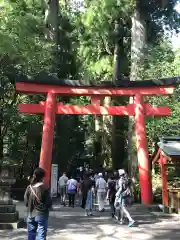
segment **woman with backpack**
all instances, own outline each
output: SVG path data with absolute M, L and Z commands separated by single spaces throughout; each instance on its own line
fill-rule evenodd
M 27 208 L 27 222 L 28 236 L 28 240 L 35 240 L 36 238 L 36 233 L 38 230 L 38 240 L 44 240 L 46 239 L 48 224 L 49 211 L 52 205 L 52 203 L 49 192 L 48 188 L 45 185 L 43 181 L 45 175 L 45 171 L 41 168 L 36 168 L 33 174 L 33 176 L 30 184 L 27 188 L 24 197 L 25 205 Z
M 68 181 L 67 184 L 67 189 L 69 200 L 69 207 L 73 207 L 74 209 L 75 202 L 75 198 L 77 191 L 78 183 L 76 179 L 72 176 Z
M 117 190 L 115 202 L 115 206 L 116 208 L 119 204 L 120 210 L 120 223 L 123 224 L 124 222 L 124 216 L 126 216 L 128 218 L 129 222 L 128 226 L 130 227 L 134 225 L 135 221 L 132 218 L 126 207 L 131 201 L 132 197 L 131 184 L 131 182 L 126 173 L 124 169 L 120 169 L 118 170 L 119 174 L 119 179 L 117 183 Z

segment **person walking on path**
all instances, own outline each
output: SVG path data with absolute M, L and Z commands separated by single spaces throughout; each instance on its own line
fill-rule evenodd
M 72 178 L 68 180 L 67 184 L 67 188 L 69 199 L 69 207 L 73 207 L 74 209 L 75 202 L 75 198 L 77 191 L 78 184 L 77 180 L 73 177 L 70 177 Z
M 103 177 L 102 173 L 99 173 L 98 175 L 99 177 L 96 182 L 97 199 L 98 200 L 99 212 L 103 212 L 105 209 L 104 210 L 105 201 L 105 197 L 107 184 Z
M 48 224 L 49 211 L 52 206 L 52 201 L 49 192 L 48 188 L 45 185 L 43 181 L 45 175 L 45 171 L 41 168 L 36 168 L 33 174 L 33 176 L 30 184 L 27 188 L 24 197 L 25 206 L 27 207 L 27 224 L 28 236 L 28 240 L 35 240 L 36 238 L 36 234 L 38 231 L 38 240 L 46 240 L 46 239 Z
M 64 205 L 65 207 L 65 203 L 67 191 L 67 187 L 68 177 L 67 178 L 65 171 L 63 174 L 59 179 L 58 183 L 59 187 L 60 199 L 60 203 Z
M 130 227 L 134 225 L 135 221 L 132 218 L 126 207 L 130 202 L 132 197 L 132 193 L 130 184 L 130 180 L 127 175 L 124 169 L 119 169 L 119 179 L 117 185 L 117 191 L 115 201 L 115 206 L 116 208 L 119 204 L 120 210 L 120 223 L 123 224 L 124 222 L 124 216 L 126 216 L 128 218 L 129 222 L 128 226 Z
M 115 206 L 114 206 L 116 195 L 116 181 L 114 176 L 110 176 L 109 180 L 108 178 L 107 189 L 108 187 L 107 193 L 107 197 L 106 197 L 109 202 L 110 207 L 111 211 L 111 215 L 113 219 L 115 216 Z
M 90 180 L 89 174 L 86 174 L 84 177 L 84 179 L 81 184 L 82 201 L 81 207 L 84 209 L 85 209 L 85 216 L 92 216 L 92 208 L 93 194 L 94 190 L 93 189 L 93 182 L 91 178 Z

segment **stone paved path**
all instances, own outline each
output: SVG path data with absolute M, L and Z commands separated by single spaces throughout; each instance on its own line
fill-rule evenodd
M 48 234 L 48 240 L 119 240 L 117 239 L 124 240 L 126 239 L 131 240 L 150 240 L 180 240 L 180 218 L 177 216 L 155 216 L 154 214 L 150 213 L 140 205 L 135 205 L 130 209 L 134 218 L 138 223 L 137 227 L 129 228 L 126 226 L 120 226 L 117 222 L 112 220 L 109 216 L 109 212 L 101 213 L 95 212 L 93 217 L 85 217 L 83 211 L 79 207 L 73 208 L 55 206 L 55 210 L 50 213 L 49 225 Z M 27 239 L 26 234 L 26 229 L 19 229 L 17 230 L 12 230 L 0 231 L 0 239 L 7 240 L 23 240 Z M 25 216 L 24 215 L 24 208 L 21 202 L 17 206 L 21 217 Z

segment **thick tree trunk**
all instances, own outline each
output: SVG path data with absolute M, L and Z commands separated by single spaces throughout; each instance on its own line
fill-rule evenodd
M 2 106 L 0 106 L 0 160 L 3 159 L 3 139 L 2 132 L 3 118 Z
M 93 141 L 94 149 L 94 167 L 98 168 L 99 166 L 103 166 L 104 163 L 102 155 L 102 116 L 96 116 L 95 114 L 94 119 L 94 143 Z
M 110 168 L 114 166 L 112 158 L 114 154 L 113 155 L 113 150 L 115 149 L 113 145 L 113 136 L 115 131 L 111 131 L 114 129 L 113 124 L 113 117 L 111 116 L 103 116 L 103 125 L 102 144 L 102 149 L 103 163 L 104 167 L 106 167 Z M 115 81 L 121 78 L 120 67 L 120 46 L 119 41 L 123 41 L 119 38 L 120 22 L 121 21 L 115 21 L 115 26 L 114 30 L 115 38 L 114 57 L 114 64 L 113 81 Z M 104 100 L 103 105 L 106 106 L 110 106 L 112 101 L 111 97 L 105 97 Z
M 0 160 L 3 159 L 3 139 L 1 135 L 1 129 L 0 129 Z M 0 127 L 1 128 L 1 127 Z
M 113 168 L 116 169 L 124 166 L 125 161 L 126 157 L 126 138 L 125 133 L 127 129 L 127 117 L 121 116 L 113 116 L 112 129 L 112 156 Z M 124 49 L 124 38 L 126 35 L 124 25 L 125 24 L 121 21 L 117 21 L 115 24 L 115 31 L 116 37 L 114 53 L 114 72 L 113 77 L 114 81 L 121 81 L 122 78 L 128 74 L 129 74 L 129 70 L 127 56 Z M 127 99 L 124 97 L 116 97 L 114 98 L 113 99 L 113 104 L 116 105 L 126 105 Z
M 47 39 L 51 40 L 52 42 L 57 43 L 58 39 L 58 21 L 59 5 L 59 1 L 57 0 L 45 0 L 46 5 L 45 14 L 45 24 L 47 29 L 46 34 Z
M 115 36 L 115 40 L 114 57 L 114 66 L 113 81 L 118 81 L 120 80 L 122 76 L 121 69 L 121 48 L 123 44 L 123 37 L 120 36 L 123 34 L 119 32 L 122 30 L 120 21 L 116 21 L 115 24 L 115 30 L 114 28 Z
M 106 168 L 111 168 L 113 164 L 112 163 L 112 116 L 108 116 L 104 115 L 102 118 L 103 122 L 102 140 L 102 148 L 103 166 Z M 111 97 L 105 97 L 103 103 L 104 106 L 110 106 L 111 104 Z
M 54 60 L 52 64 L 52 70 L 55 72 L 57 72 L 58 68 L 58 50 L 59 30 L 59 20 L 58 16 L 59 12 L 59 0 L 44 0 L 45 6 L 45 24 L 46 28 L 45 37 L 50 41 L 54 43 L 54 45 L 52 49 L 54 57 Z
M 132 81 L 139 80 L 141 79 L 142 63 L 141 65 L 144 55 L 144 50 L 146 42 L 146 25 L 144 19 L 144 17 L 141 11 L 141 1 L 137 0 L 136 7 L 136 9 L 132 18 L 131 42 L 131 67 L 130 80 Z M 128 136 L 128 171 L 130 176 L 136 178 L 137 174 L 137 161 L 136 146 L 134 130 L 134 119 L 133 117 L 129 117 Z M 131 97 L 129 101 L 129 103 L 133 103 L 133 97 Z

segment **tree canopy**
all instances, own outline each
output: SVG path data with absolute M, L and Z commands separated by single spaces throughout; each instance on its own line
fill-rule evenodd
M 81 4 L 85 6 L 73 5 L 71 1 L 51 1 L 56 5 L 51 5 L 47 1 L 29 0 L 9 0 L 0 5 L 0 109 L 0 159 L 8 158 L 21 165 L 28 172 L 29 165 L 33 166 L 38 164 L 41 142 L 42 124 L 43 120 L 42 116 L 18 114 L 18 106 L 19 102 L 30 103 L 37 103 L 46 97 L 41 95 L 20 95 L 15 92 L 15 79 L 32 76 L 42 72 L 55 73 L 61 78 L 92 80 L 97 81 L 113 79 L 115 46 L 119 45 L 119 70 L 125 76 L 130 77 L 132 30 L 132 18 L 137 9 L 145 23 L 146 32 L 145 57 L 143 64 L 138 68 L 142 68 L 141 74 L 143 79 L 158 78 L 180 75 L 180 50 L 175 51 L 169 39 L 170 34 L 179 32 L 180 24 L 179 15 L 174 8 L 178 1 L 174 0 L 165 1 L 155 0 L 95 0 L 86 0 Z M 69 165 L 83 164 L 82 159 L 90 159 L 86 156 L 93 156 L 95 136 L 93 116 L 57 116 L 54 143 L 53 161 L 60 164 L 61 169 L 65 169 Z M 147 119 L 147 130 L 150 152 L 156 138 L 161 135 L 180 135 L 178 125 L 180 113 L 179 96 L 179 87 L 171 98 L 165 97 L 146 99 L 154 105 L 169 105 L 172 110 L 172 116 L 165 118 L 155 118 Z M 90 101 L 87 97 L 73 98 L 58 97 L 61 102 L 85 105 Z M 128 119 L 124 118 L 119 125 L 118 134 L 123 136 L 123 147 L 127 152 L 127 125 L 123 123 Z M 57 21 L 56 38 L 47 37 L 47 31 L 51 32 L 50 25 L 56 20 Z M 121 165 L 122 161 L 116 159 L 117 165 Z M 122 100 L 116 100 L 117 104 L 122 104 Z M 127 158 L 124 154 L 123 160 Z M 52 14 L 57 12 L 57 16 Z

